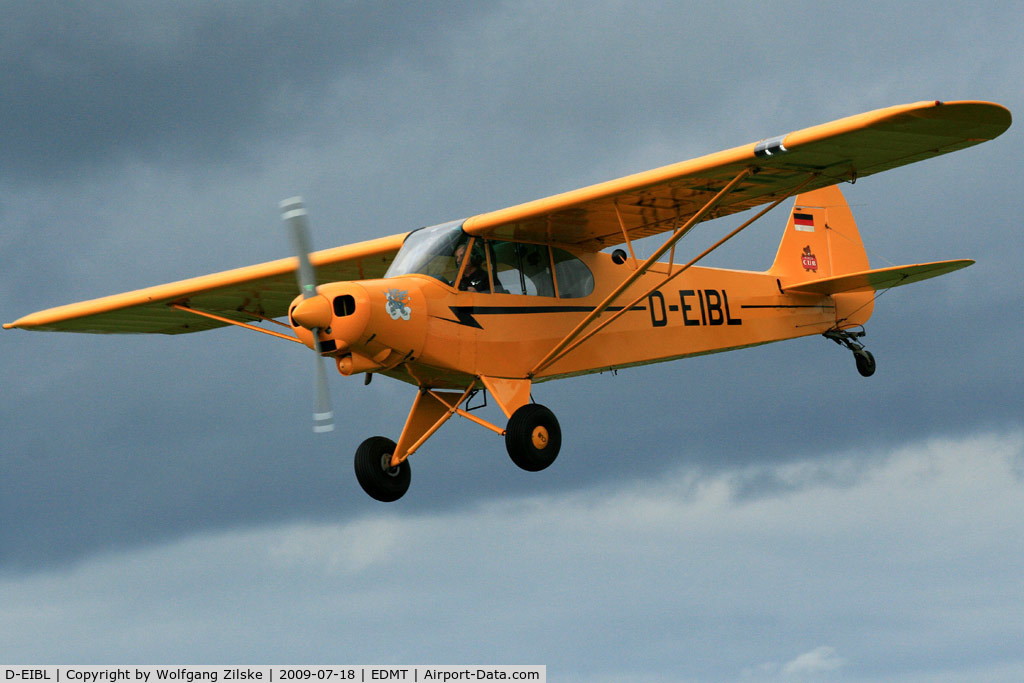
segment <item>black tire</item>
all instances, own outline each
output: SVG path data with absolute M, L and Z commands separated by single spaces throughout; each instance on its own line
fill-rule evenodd
M 396 443 L 386 437 L 374 436 L 362 442 L 355 453 L 354 466 L 356 476 L 360 485 L 369 496 L 381 502 L 393 502 L 401 498 L 409 488 L 411 479 L 411 470 L 407 460 L 396 467 L 390 467 L 390 459 L 396 448 Z
M 858 372 L 864 377 L 869 377 L 873 375 L 876 369 L 876 363 L 872 354 L 868 351 L 863 349 L 854 352 L 855 361 Z
M 561 435 L 559 423 L 552 412 L 547 408 L 538 404 L 527 404 L 516 410 L 508 422 L 505 435 L 506 448 L 510 457 L 517 466 L 524 470 L 532 472 L 541 471 L 553 463 L 559 452 L 561 444 Z

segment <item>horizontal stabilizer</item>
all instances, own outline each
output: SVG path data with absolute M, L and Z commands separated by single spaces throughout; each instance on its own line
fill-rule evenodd
M 788 293 L 795 292 L 829 295 L 841 293 L 875 291 L 904 285 L 935 277 L 967 267 L 975 263 L 972 259 L 962 259 L 921 264 L 896 266 L 807 281 L 790 285 L 783 285 L 783 289 Z

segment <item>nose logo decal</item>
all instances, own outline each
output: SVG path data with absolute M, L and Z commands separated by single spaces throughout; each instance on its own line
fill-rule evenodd
M 408 304 L 409 300 L 408 290 L 388 289 L 386 295 L 386 306 L 389 316 L 394 320 L 401 318 L 404 320 L 409 320 L 411 313 L 411 308 Z

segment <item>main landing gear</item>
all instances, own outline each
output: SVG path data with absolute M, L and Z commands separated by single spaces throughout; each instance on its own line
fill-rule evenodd
M 365 492 L 373 498 L 382 502 L 393 502 L 402 497 L 409 488 L 411 477 L 410 467 L 407 460 L 396 466 L 391 466 L 391 461 L 396 445 L 393 440 L 380 436 L 375 436 L 364 441 L 357 449 L 354 462 L 356 477 Z
M 849 349 L 853 354 L 858 372 L 865 377 L 869 377 L 873 375 L 876 369 L 876 363 L 873 355 L 857 340 L 866 335 L 866 330 L 862 327 L 857 331 L 835 329 L 822 333 L 825 337 Z
M 446 398 L 443 393 L 426 390 L 419 394 L 438 400 L 436 404 L 427 399 L 418 399 L 400 441 L 405 454 L 396 465 L 393 456 L 400 447 L 393 440 L 378 435 L 365 440 L 357 449 L 354 461 L 355 474 L 360 485 L 369 496 L 381 502 L 393 502 L 404 496 L 410 485 L 411 475 L 408 457 L 431 434 L 454 414 L 460 414 L 502 435 L 510 458 L 517 466 L 526 471 L 537 472 L 547 468 L 554 462 L 560 450 L 561 442 L 560 426 L 552 411 L 540 404 L 525 403 L 513 411 L 504 430 L 458 408 L 469 392 L 457 400 Z M 424 415 L 428 418 L 421 421 L 413 418 Z M 423 412 L 417 412 L 417 405 L 423 405 Z
M 526 404 L 515 411 L 509 420 L 504 434 L 507 452 L 514 463 L 522 469 L 531 472 L 541 471 L 553 463 L 559 452 L 561 443 L 560 425 L 551 410 L 540 404 Z

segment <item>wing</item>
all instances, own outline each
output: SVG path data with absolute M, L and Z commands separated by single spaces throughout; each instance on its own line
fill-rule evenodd
M 967 259 L 911 265 L 896 266 L 813 280 L 791 285 L 784 286 L 785 291 L 828 295 L 840 293 L 874 291 L 896 287 L 935 277 L 967 267 L 976 262 Z
M 39 330 L 99 333 L 152 333 L 175 334 L 194 332 L 223 326 L 227 324 L 171 308 L 169 304 L 180 304 L 242 322 L 283 316 L 298 292 L 295 274 L 298 260 L 293 257 L 45 310 L 24 317 L 3 327 Z M 406 233 L 316 252 L 310 255 L 319 283 L 382 277 L 405 238 Z
M 624 230 L 633 240 L 666 231 L 687 220 L 744 168 L 756 168 L 706 219 L 735 213 L 780 198 L 814 175 L 803 192 L 862 177 L 960 149 L 997 137 L 1012 123 L 1009 110 L 997 104 L 982 102 L 949 102 L 926 101 L 872 111 L 694 159 L 467 219 L 463 228 L 470 234 L 505 239 L 560 242 L 594 250 L 625 242 Z

